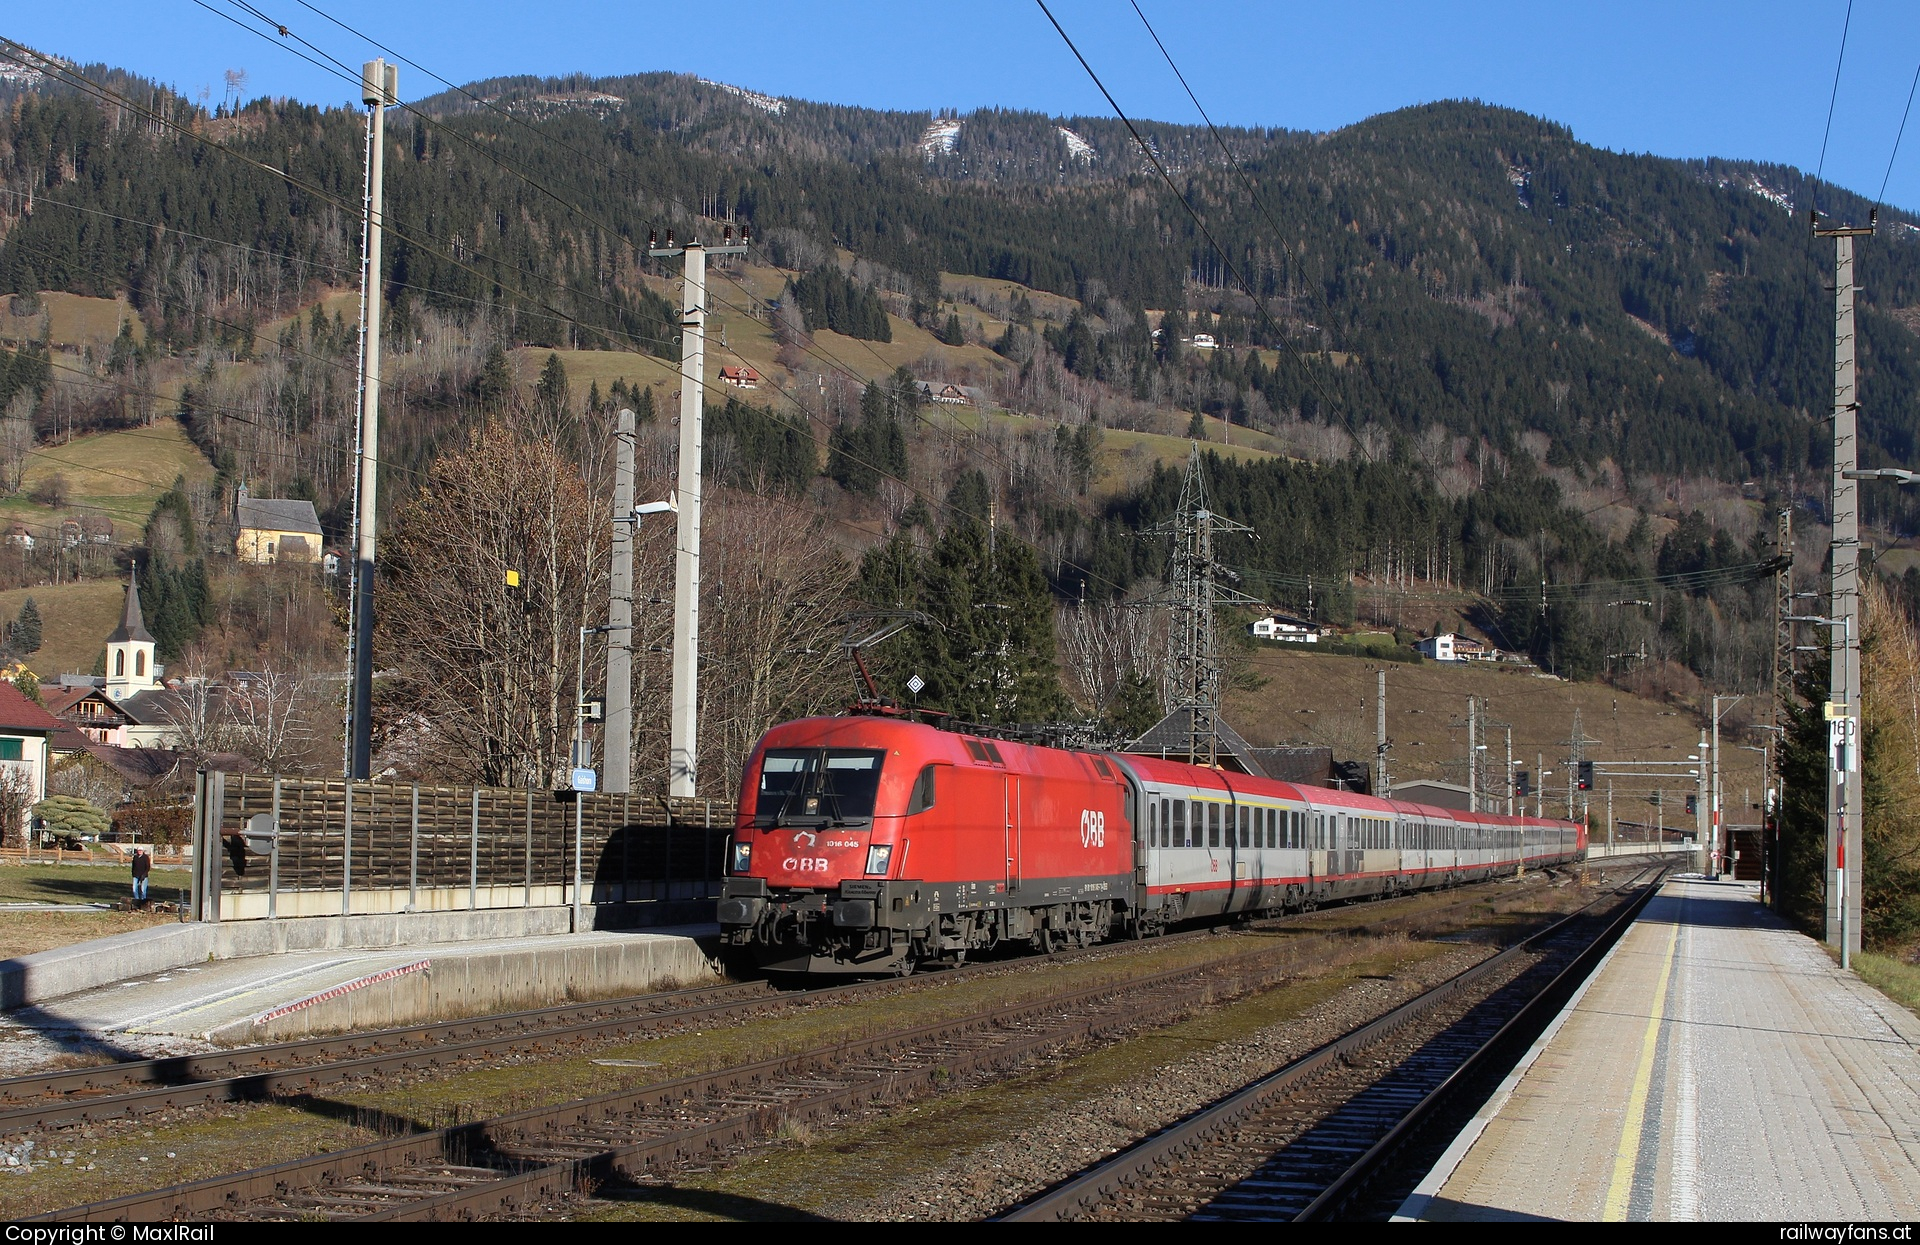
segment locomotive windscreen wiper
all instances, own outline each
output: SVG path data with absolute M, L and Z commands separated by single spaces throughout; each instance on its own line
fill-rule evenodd
M 755 821 L 761 825 L 848 825 L 872 819 L 884 752 L 876 750 L 832 749 L 770 749 L 763 757 L 760 787 L 755 807 Z

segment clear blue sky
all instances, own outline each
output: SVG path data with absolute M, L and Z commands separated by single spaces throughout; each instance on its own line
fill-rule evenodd
M 1417 3 L 1329 4 L 1140 0 L 1216 122 L 1327 130 L 1413 103 L 1469 96 L 1565 122 L 1581 140 L 1616 150 L 1756 159 L 1817 167 L 1847 0 L 1731 3 Z M 739 0 L 725 5 L 426 3 L 312 0 L 320 8 L 456 82 L 508 73 L 683 71 L 790 97 L 904 110 L 1014 106 L 1061 114 L 1109 111 L 1032 0 L 952 0 L 948 4 Z M 242 16 L 227 0 L 67 0 L 13 6 L 1 34 L 77 60 L 115 63 L 194 93 L 205 84 L 219 97 L 223 70 L 245 68 L 248 96 L 287 95 L 322 103 L 348 100 L 350 88 L 210 11 Z M 1856 0 L 1825 169 L 1829 179 L 1871 196 L 1879 190 L 1920 55 L 1920 4 Z M 1173 122 L 1198 119 L 1126 0 L 1050 0 L 1056 13 L 1128 112 Z M 257 8 L 352 65 L 379 53 L 295 0 L 252 0 Z M 1920 115 L 1910 125 L 1886 195 L 1891 203 L 1920 210 Z M 438 85 L 403 67 L 402 94 L 427 95 Z

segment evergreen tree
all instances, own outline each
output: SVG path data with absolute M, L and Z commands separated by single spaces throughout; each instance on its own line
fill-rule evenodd
M 940 341 L 949 346 L 957 347 L 965 344 L 965 337 L 963 327 L 957 313 L 950 313 L 945 325 L 940 335 Z
M 890 323 L 884 305 L 877 292 L 862 286 L 833 263 L 828 263 L 808 273 L 790 286 L 790 295 L 801 310 L 810 330 L 826 329 L 856 338 L 881 342 L 891 342 Z
M 1775 864 L 1777 902 L 1782 914 L 1812 936 L 1822 936 L 1825 919 L 1825 859 L 1827 832 L 1827 790 L 1829 729 L 1823 713 L 1827 695 L 1828 662 L 1817 660 L 1809 663 L 1798 679 L 1799 701 L 1789 700 L 1787 730 L 1782 739 L 1778 764 L 1782 793 L 1779 811 L 1779 849 Z
M 984 474 L 975 468 L 960 472 L 946 499 L 945 508 L 949 523 L 968 521 L 983 525 L 989 522 L 992 495 Z
M 1131 740 L 1141 736 L 1165 715 L 1155 680 L 1135 670 L 1120 685 L 1107 709 L 1105 720 L 1109 727 L 1124 738 Z
M 1185 435 L 1190 439 L 1198 441 L 1206 441 L 1208 437 L 1205 418 L 1202 412 L 1195 410 L 1191 416 Z
M 985 524 L 965 515 L 951 522 L 932 549 L 923 554 L 903 531 L 870 551 L 862 563 L 861 590 L 866 599 L 883 608 L 916 608 L 933 618 L 934 626 L 910 629 L 887 643 L 875 662 L 876 676 L 891 696 L 906 700 L 905 681 L 917 673 L 927 685 L 915 699 L 919 704 L 952 712 L 964 720 L 1003 724 L 1057 720 L 1068 708 L 1059 686 L 1051 593 L 1031 547 L 1014 539 L 992 540 Z
M 569 379 L 564 365 L 556 352 L 551 351 L 536 385 L 535 408 L 537 414 L 547 420 L 556 422 L 565 420 L 571 413 Z
M 812 436 L 801 415 L 776 415 L 770 408 L 752 405 L 731 394 L 719 412 L 709 412 L 703 423 L 703 434 L 710 446 L 729 441 L 732 452 L 723 458 L 725 479 L 734 485 L 756 491 L 768 490 L 796 495 L 804 492 L 818 468 Z
M 29 595 L 23 603 L 15 620 L 10 639 L 10 645 L 14 652 L 24 655 L 39 651 L 42 643 L 42 619 L 34 598 Z
M 882 478 L 904 479 L 908 466 L 905 435 L 894 413 L 895 401 L 878 380 L 864 389 L 857 422 L 844 420 L 829 439 L 829 455 L 826 474 L 849 491 L 864 496 L 872 496 Z
M 484 413 L 490 415 L 503 413 L 511 407 L 515 398 L 511 364 L 502 345 L 495 343 L 489 351 L 476 381 L 474 397 Z

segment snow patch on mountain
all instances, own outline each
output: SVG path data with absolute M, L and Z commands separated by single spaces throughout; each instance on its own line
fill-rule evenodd
M 935 117 L 924 130 L 917 144 L 918 148 L 928 160 L 954 151 L 962 126 L 961 119 Z
M 783 115 L 787 108 L 787 103 L 783 100 L 728 84 L 700 77 L 699 82 L 740 98 L 750 105 L 777 117 Z
M 1096 148 L 1068 127 L 1057 127 L 1059 134 L 1066 143 L 1070 157 L 1091 164 L 1097 157 Z

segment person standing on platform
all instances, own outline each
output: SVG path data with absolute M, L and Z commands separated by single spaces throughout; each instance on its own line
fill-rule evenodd
M 135 846 L 131 865 L 134 906 L 144 907 L 148 900 L 148 880 L 151 870 L 151 858 L 143 847 Z

